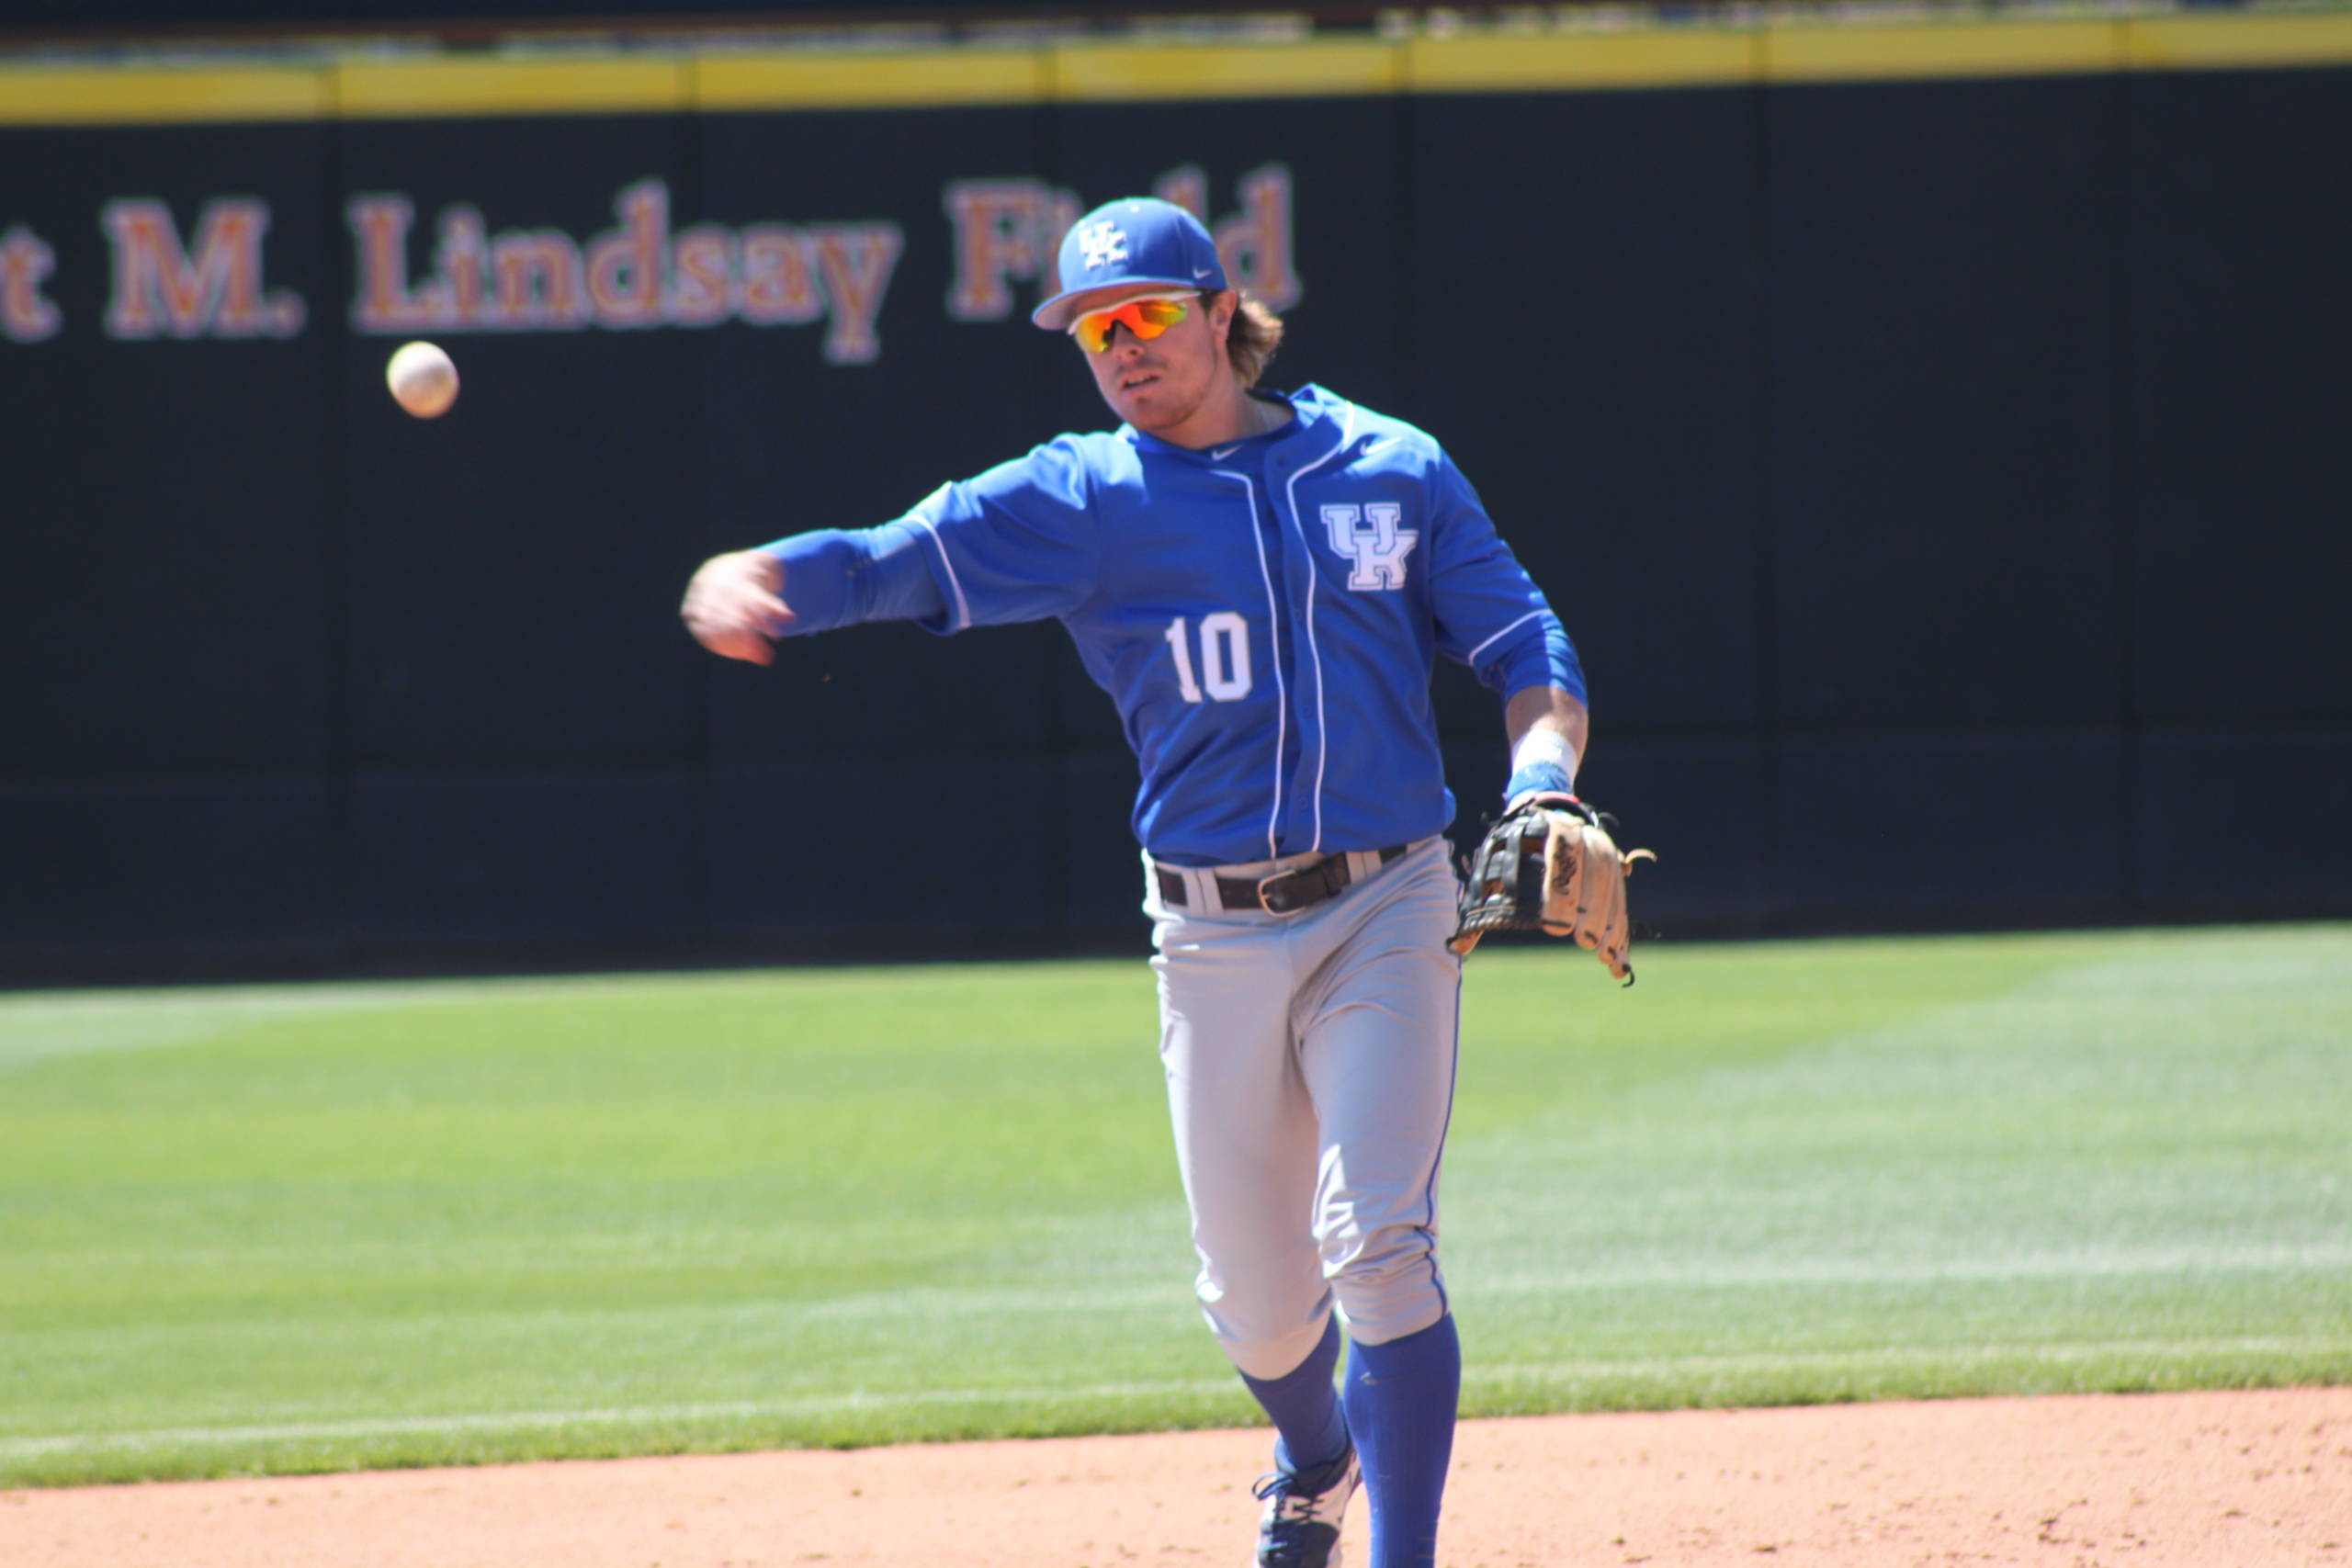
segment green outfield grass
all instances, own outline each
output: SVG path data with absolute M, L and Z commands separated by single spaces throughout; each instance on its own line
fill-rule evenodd
M 1254 1413 L 1201 1325 L 1161 1097 L 1150 975 L 1136 961 L 0 997 L 0 1484 L 1240 1423 Z M 1473 960 L 1443 1222 L 1474 1413 L 2352 1381 L 2352 927 L 1646 948 L 1638 988 L 1619 993 L 1586 957 L 1556 949 L 1484 951 Z

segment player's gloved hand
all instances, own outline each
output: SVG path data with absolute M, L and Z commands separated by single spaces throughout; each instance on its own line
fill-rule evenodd
M 1470 858 L 1460 920 L 1450 946 L 1458 954 L 1468 954 L 1487 930 L 1532 929 L 1571 939 L 1596 955 L 1613 976 L 1629 986 L 1634 977 L 1629 960 L 1631 931 L 1625 884 L 1634 862 L 1657 859 L 1646 848 L 1621 852 L 1611 835 L 1607 819 L 1571 794 L 1536 791 L 1516 803 L 1487 832 Z
M 714 654 L 763 665 L 771 664 L 774 655 L 770 638 L 782 635 L 796 618 L 782 598 L 785 572 L 783 563 L 766 552 L 755 550 L 724 553 L 706 561 L 690 581 L 680 611 L 689 634 Z

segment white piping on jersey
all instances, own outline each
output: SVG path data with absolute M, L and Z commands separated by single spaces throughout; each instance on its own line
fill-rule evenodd
M 1268 826 L 1268 859 L 1279 858 L 1278 837 L 1283 789 L 1283 756 L 1286 739 L 1287 696 L 1280 649 L 1280 600 L 1266 558 L 1263 540 L 1258 528 L 1255 503 L 1255 483 L 1247 474 L 1214 468 L 1213 473 L 1239 481 L 1246 490 L 1250 536 L 1256 547 L 1262 581 L 1266 588 L 1272 624 L 1270 630 L 1270 659 L 1277 684 L 1277 742 L 1273 771 L 1272 806 Z
M 1314 615 L 1317 581 L 1313 550 L 1299 519 L 1295 491 L 1300 479 L 1346 450 L 1351 438 L 1355 404 L 1348 404 L 1340 439 L 1333 450 L 1293 474 L 1287 483 L 1292 525 L 1300 540 L 1302 555 L 1307 563 L 1309 576 L 1306 597 L 1306 638 L 1316 674 L 1318 752 L 1314 801 L 1314 835 L 1309 850 L 1319 852 L 1322 825 L 1321 811 L 1326 765 L 1328 761 L 1328 728 L 1325 717 L 1324 679 L 1314 631 Z
M 1521 626 L 1549 614 L 1546 610 L 1536 610 L 1528 613 L 1510 623 L 1472 649 L 1467 657 L 1466 661 L 1475 667 L 1478 656 L 1498 640 Z
M 1392 436 L 1372 444 L 1365 448 L 1360 457 L 1368 457 L 1380 450 L 1401 440 L 1402 436 Z
M 957 613 L 956 630 L 968 629 L 972 624 L 967 602 L 944 545 L 944 538 L 932 520 L 916 513 L 910 513 L 906 520 L 916 524 L 928 532 L 940 554 L 954 596 Z

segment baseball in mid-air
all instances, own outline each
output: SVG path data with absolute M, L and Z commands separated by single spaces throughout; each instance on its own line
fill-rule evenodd
M 456 367 L 447 354 L 433 343 L 419 341 L 404 344 L 390 356 L 385 377 L 392 396 L 408 413 L 421 419 L 435 418 L 447 412 L 457 398 L 460 383 Z

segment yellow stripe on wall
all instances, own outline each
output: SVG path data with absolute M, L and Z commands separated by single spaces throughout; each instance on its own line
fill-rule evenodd
M 1978 77 L 2099 73 L 2119 69 L 2124 62 L 2120 29 L 2112 22 L 1958 22 L 1862 28 L 1773 28 L 1761 33 L 1765 80 L 1781 82 Z
M 2124 22 L 2125 51 L 2130 65 L 2148 69 L 2177 69 L 2338 65 L 2352 63 L 2352 14 L 2301 16 L 2271 15 L 2225 18 L 2207 17 L 2149 18 Z
M 614 57 L 553 60 L 444 60 L 337 65 L 331 70 L 337 113 L 348 118 L 669 112 L 689 107 L 688 65 L 684 59 Z
M 935 51 L 417 59 L 294 67 L 0 68 L 0 125 L 76 125 L 858 108 L 1382 96 L 1401 93 L 1565 92 L 1748 84 L 2018 76 L 2144 71 L 2352 66 L 2352 11 L 2064 21 L 1975 21 L 1736 28 L 1699 26 L 1594 33 L 1487 34 L 1389 42 L 1363 38 L 1241 44 L 1075 45 Z
M 0 70 L 0 124 L 71 125 L 303 120 L 327 118 L 333 112 L 324 74 L 316 69 L 50 69 L 35 67 Z
M 1065 101 L 1115 102 L 1152 99 L 1258 98 L 1330 96 L 1376 96 L 1395 93 L 1402 85 L 1399 52 L 1394 45 L 1363 39 L 1267 43 L 1256 45 L 1061 46 L 1051 51 L 1050 96 Z
M 952 52 L 824 54 L 807 53 L 713 54 L 694 62 L 693 98 L 695 107 L 716 110 L 777 110 L 801 108 L 890 108 L 1037 103 L 1046 95 L 1046 60 L 1037 50 L 977 49 Z
M 1409 89 L 1418 92 L 1493 92 L 1634 88 L 1734 83 L 1756 79 L 1759 71 L 1758 35 L 1746 29 L 1693 29 L 1670 31 L 1521 36 L 1491 36 L 1414 39 L 1406 44 Z

